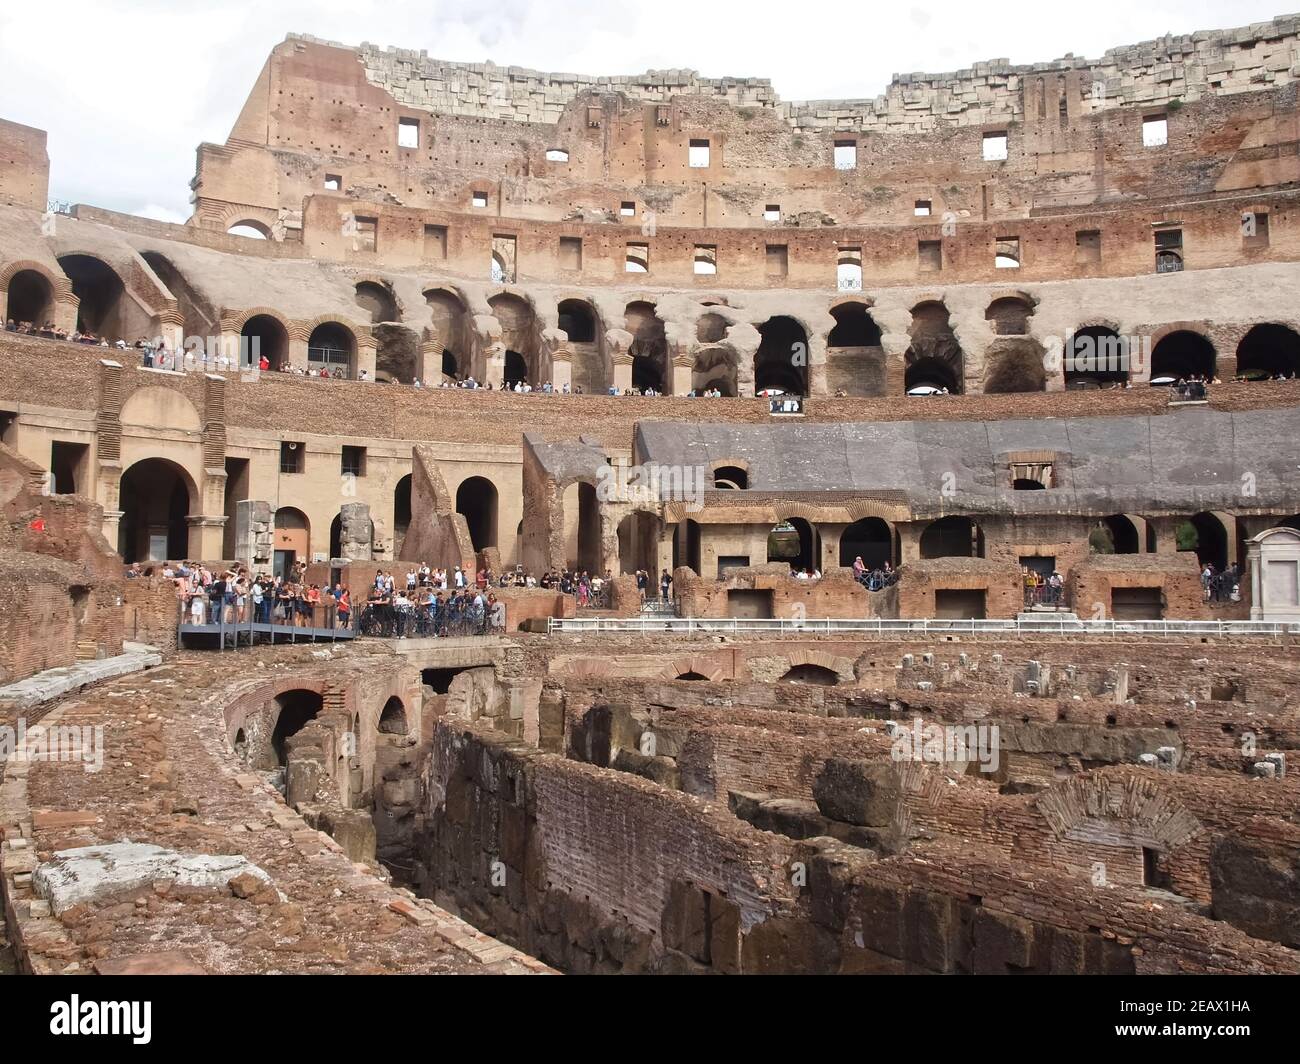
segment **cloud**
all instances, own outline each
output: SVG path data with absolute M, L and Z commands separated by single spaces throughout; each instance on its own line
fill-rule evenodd
M 55 0 L 47 5 L 4 3 L 0 18 L 0 116 L 48 130 L 52 168 L 51 197 L 129 211 L 140 206 L 186 218 L 196 147 L 202 141 L 224 142 L 271 48 L 292 31 L 347 43 L 423 49 L 436 58 L 592 74 L 628 74 L 687 67 L 709 76 L 766 77 L 786 100 L 872 97 L 882 92 L 894 72 L 941 71 L 1000 56 L 1019 64 L 1050 60 L 1068 52 L 1098 58 L 1105 49 L 1175 33 L 1242 25 L 1273 17 L 1274 0 L 1164 0 L 1138 5 L 1120 0 L 1049 6 L 1038 0 L 1007 0 L 996 8 L 946 0 L 911 6 L 803 0 L 797 5 L 702 4 L 695 0 L 663 0 L 649 5 L 625 0 L 440 0 L 385 4 L 376 0 L 225 0 L 193 9 L 164 0 Z

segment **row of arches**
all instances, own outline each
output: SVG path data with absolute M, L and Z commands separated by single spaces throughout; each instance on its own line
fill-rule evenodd
M 124 471 L 119 482 L 118 551 L 126 563 L 185 559 L 191 557 L 189 538 L 191 520 L 196 514 L 199 494 L 192 475 L 180 465 L 163 457 L 139 460 Z M 475 552 L 498 546 L 499 493 L 495 484 L 484 476 L 470 476 L 457 485 L 454 509 L 465 518 Z M 276 571 L 287 571 L 296 560 L 310 559 L 320 548 L 307 513 L 294 506 L 281 506 L 273 512 L 273 539 Z M 394 553 L 398 552 L 411 520 L 411 474 L 401 477 L 394 491 Z M 329 557 L 342 556 L 342 513 L 335 515 L 329 531 Z
M 1192 328 L 1172 330 L 1147 351 L 1129 350 L 1134 340 L 1101 323 L 1075 330 L 1064 353 L 1066 387 L 1098 387 L 1131 379 L 1133 368 L 1149 357 L 1149 379 L 1163 381 L 1196 376 L 1214 378 L 1219 355 L 1209 338 Z M 57 258 L 78 302 L 77 329 L 98 335 L 131 339 L 152 329 L 152 314 L 130 294 L 119 272 L 98 256 L 77 252 Z M 1044 391 L 1047 380 L 1042 347 L 1027 336 L 1036 305 L 1029 296 L 1014 293 L 993 299 L 984 313 L 996 337 L 989 349 L 983 389 L 986 393 Z M 965 378 L 964 355 L 944 303 L 934 298 L 912 307 L 904 382 L 906 392 L 962 392 Z M 374 277 L 355 281 L 354 302 L 376 343 L 376 379 L 408 381 L 419 375 L 421 336 L 403 323 L 404 312 L 390 282 Z M 807 395 L 809 338 L 805 326 L 791 316 L 774 316 L 758 326 L 761 341 L 753 362 L 755 390 Z M 502 291 L 487 301 L 502 330 L 507 382 L 540 383 L 549 373 L 541 361 L 540 329 L 533 304 L 518 294 Z M 602 349 L 604 325 L 592 302 L 571 296 L 557 303 L 557 321 L 573 349 L 573 384 L 588 392 L 604 391 L 611 382 Z M 673 383 L 664 323 L 653 301 L 635 300 L 625 305 L 622 327 L 632 335 L 633 387 L 667 392 Z M 430 319 L 426 338 L 435 340 L 442 354 L 439 370 L 450 379 L 471 376 L 472 318 L 464 299 L 451 289 L 434 287 L 423 292 Z M 1249 378 L 1300 375 L 1300 332 L 1279 323 L 1263 323 L 1248 330 L 1236 349 L 1237 374 Z M 701 346 L 695 372 L 695 387 L 737 395 L 735 353 L 725 350 L 728 319 L 712 310 L 698 318 L 695 337 Z M 356 376 L 357 334 L 341 320 L 319 321 L 308 337 L 308 367 L 350 377 Z M 177 301 L 189 335 L 212 334 L 218 313 L 164 255 L 150 251 L 142 256 Z M 40 325 L 53 317 L 55 290 L 51 277 L 37 269 L 20 269 L 8 281 L 8 318 Z M 830 308 L 835 323 L 826 337 L 829 349 L 840 353 L 880 349 L 881 333 L 866 302 L 851 299 Z M 254 365 L 262 354 L 276 370 L 288 359 L 289 340 L 285 320 L 271 311 L 252 314 L 241 327 L 246 362 Z

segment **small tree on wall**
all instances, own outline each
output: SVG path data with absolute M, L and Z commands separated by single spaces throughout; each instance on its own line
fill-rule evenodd
M 1090 553 L 1105 555 L 1111 555 L 1115 553 L 1115 548 L 1113 535 L 1109 527 L 1103 524 L 1098 526 L 1091 531 L 1088 538 Z
M 1199 536 L 1196 528 L 1191 522 L 1185 521 L 1179 524 L 1175 531 L 1176 548 L 1180 551 L 1195 551 L 1199 545 Z

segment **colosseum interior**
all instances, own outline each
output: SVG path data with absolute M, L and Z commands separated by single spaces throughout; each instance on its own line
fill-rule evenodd
M 706 78 L 686 69 L 599 77 L 440 61 L 423 52 L 289 36 L 270 52 L 225 143 L 200 144 L 186 225 L 51 201 L 45 132 L 0 120 L 0 866 L 6 927 L 0 967 L 24 973 L 1300 974 L 1300 450 L 1300 15 L 1025 66 L 994 60 L 951 73 L 898 75 L 876 99 L 790 103 L 766 79 Z

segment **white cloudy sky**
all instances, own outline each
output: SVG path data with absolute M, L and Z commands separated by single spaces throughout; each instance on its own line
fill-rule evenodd
M 52 198 L 184 221 L 196 146 L 203 140 L 223 142 L 271 47 L 291 31 L 352 44 L 362 41 L 420 49 L 440 58 L 596 74 L 631 74 L 649 69 L 692 68 L 708 76 L 768 77 L 781 97 L 792 100 L 877 96 L 895 71 L 948 71 L 998 56 L 1023 64 L 1073 54 L 1097 58 L 1107 48 L 1161 36 L 1267 20 L 1285 8 L 1284 0 L 946 0 L 883 2 L 876 0 L 747 0 L 389 0 L 218 0 L 194 6 L 175 0 L 0 0 L 0 116 L 49 131 Z

